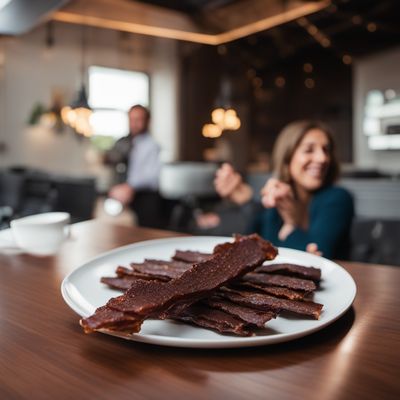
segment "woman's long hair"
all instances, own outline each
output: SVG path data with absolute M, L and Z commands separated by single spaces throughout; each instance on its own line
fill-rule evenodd
M 304 120 L 302 121 L 296 121 L 287 125 L 280 133 L 275 143 L 275 144 L 272 156 L 272 164 L 274 175 L 276 178 L 285 182 L 291 184 L 292 180 L 290 175 L 289 166 L 294 153 L 303 138 L 310 130 L 315 129 L 323 131 L 326 135 L 329 142 L 330 162 L 323 186 L 329 185 L 335 182 L 339 175 L 339 164 L 337 160 L 335 149 L 335 144 L 332 133 L 329 127 L 321 122 L 317 121 Z

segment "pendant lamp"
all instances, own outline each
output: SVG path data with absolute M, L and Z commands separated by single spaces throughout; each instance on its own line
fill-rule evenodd
M 224 131 L 234 131 L 239 129 L 241 125 L 241 121 L 236 111 L 232 106 L 232 79 L 226 73 L 221 79 L 221 86 L 215 109 L 211 113 L 211 117 L 212 123 L 206 124 L 203 127 L 202 134 L 204 137 L 215 138 L 221 136 Z
M 68 106 L 62 108 L 61 115 L 63 122 L 75 130 L 77 134 L 87 137 L 89 137 L 93 134 L 90 122 L 90 118 L 92 114 L 92 109 L 89 105 L 85 84 L 85 59 L 86 41 L 84 27 L 82 27 L 82 46 L 81 69 L 81 85 L 74 101 Z

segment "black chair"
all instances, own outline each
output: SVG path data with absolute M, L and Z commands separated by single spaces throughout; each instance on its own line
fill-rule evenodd
M 92 218 L 97 195 L 94 178 L 76 178 L 60 176 L 29 168 L 19 167 L 15 167 L 0 171 L 0 228 L 7 228 L 11 219 L 45 212 L 56 211 L 64 211 L 70 213 L 72 222 L 78 222 Z
M 356 219 L 353 224 L 351 236 L 351 249 L 350 260 L 355 261 L 391 265 L 396 265 L 400 266 L 400 248 L 399 244 L 400 230 L 400 220 L 370 219 Z
M 193 229 L 194 217 L 197 210 L 207 208 L 209 204 L 213 204 L 219 199 L 214 190 L 213 181 L 218 165 L 213 163 L 191 162 L 177 162 L 163 165 L 160 176 L 160 193 L 166 206 L 169 221 L 167 225 L 168 228 L 174 230 L 193 233 Z
M 93 218 L 93 213 L 97 195 L 94 178 L 82 178 L 60 177 L 54 177 L 52 183 L 56 194 L 54 202 L 54 210 L 58 211 L 62 211 L 70 213 L 72 223 L 87 220 Z
M 4 170 L 0 172 L 0 206 L 8 206 L 15 210 L 19 209 L 21 206 L 26 178 L 25 175 L 12 171 Z

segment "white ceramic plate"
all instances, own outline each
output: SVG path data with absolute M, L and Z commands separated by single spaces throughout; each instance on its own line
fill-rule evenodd
M 322 272 L 322 280 L 320 289 L 315 293 L 314 301 L 324 305 L 320 320 L 315 320 L 294 316 L 286 317 L 280 316 L 266 324 L 266 328 L 251 337 L 237 337 L 219 334 L 212 331 L 191 326 L 183 323 L 171 321 L 146 320 L 142 326 L 140 333 L 131 335 L 120 333 L 103 332 L 130 340 L 168 346 L 206 348 L 217 348 L 240 347 L 264 345 L 287 341 L 304 336 L 323 328 L 338 319 L 351 306 L 356 294 L 356 285 L 350 274 L 337 264 L 327 259 L 300 251 L 284 248 L 279 248 L 279 256 L 272 263 L 288 262 L 308 266 L 312 266 L 320 268 Z M 145 258 L 169 259 L 174 253 L 176 249 L 210 252 L 216 244 L 233 240 L 225 237 L 179 237 L 145 241 L 112 250 L 77 268 L 64 279 L 61 287 L 62 295 L 67 304 L 83 318 L 93 314 L 96 308 L 105 304 L 110 298 L 120 295 L 119 291 L 112 290 L 100 282 L 100 278 L 104 276 L 115 276 L 115 270 L 118 265 L 127 265 L 131 262 L 141 262 Z

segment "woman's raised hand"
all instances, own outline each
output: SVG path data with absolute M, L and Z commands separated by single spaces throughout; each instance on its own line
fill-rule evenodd
M 291 202 L 294 200 L 294 196 L 293 191 L 290 185 L 279 180 L 275 178 L 270 178 L 261 190 L 261 196 L 262 204 L 267 208 L 271 208 L 281 206 L 283 206 L 289 202 Z
M 214 185 L 217 192 L 220 196 L 224 198 L 229 197 L 233 193 L 236 188 L 242 181 L 241 175 L 237 173 L 230 164 L 224 163 L 217 171 L 214 181 Z
M 214 185 L 217 192 L 222 198 L 227 198 L 237 204 L 243 204 L 250 200 L 252 196 L 252 190 L 249 185 L 243 182 L 241 175 L 237 172 L 234 169 L 230 164 L 224 163 L 217 171 L 214 181 Z
M 291 234 L 296 227 L 306 228 L 308 218 L 307 217 L 307 210 L 300 202 L 296 200 L 293 190 L 290 185 L 274 178 L 270 178 L 261 191 L 262 199 L 262 204 L 267 208 L 276 208 L 283 221 L 283 224 L 277 236 L 282 240 L 285 240 L 287 236 Z

